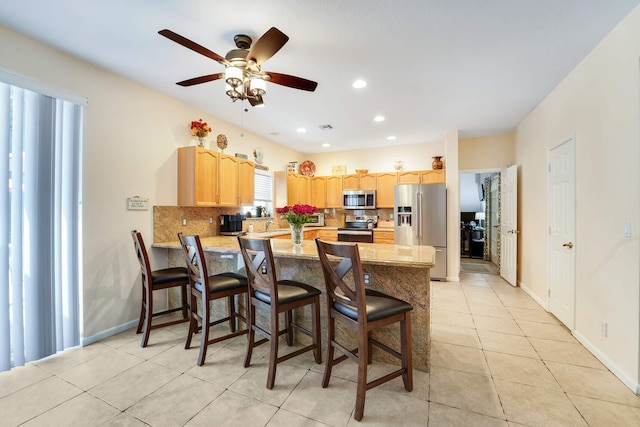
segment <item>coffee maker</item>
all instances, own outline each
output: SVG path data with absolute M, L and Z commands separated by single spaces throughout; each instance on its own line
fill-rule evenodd
M 228 214 L 224 215 L 220 215 L 220 235 L 238 235 L 243 233 L 242 228 L 242 222 L 246 217 L 242 214 Z

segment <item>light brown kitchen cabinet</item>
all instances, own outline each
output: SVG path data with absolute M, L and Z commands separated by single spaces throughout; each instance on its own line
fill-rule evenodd
M 343 175 L 343 190 L 376 190 L 376 174 L 350 174 L 348 175 Z
M 322 240 L 326 241 L 335 242 L 337 241 L 337 230 L 332 230 L 320 229 L 318 230 L 317 231 L 317 237 Z
M 397 172 L 390 172 L 388 173 L 376 173 L 377 180 L 376 195 L 376 208 L 394 208 L 394 187 L 397 183 Z
M 398 184 L 417 184 L 421 183 L 421 171 L 403 171 L 398 173 Z
M 390 244 L 394 244 L 394 231 L 392 230 L 382 230 L 378 229 L 374 231 L 374 242 L 372 243 Z
M 446 183 L 446 176 L 445 169 L 441 169 L 437 170 L 426 170 L 420 171 L 421 177 L 421 183 L 428 184 L 442 184 Z
M 185 206 L 218 206 L 218 178 L 219 172 L 218 153 L 207 149 L 196 147 L 184 147 L 178 149 L 178 205 Z
M 219 155 L 219 180 L 218 185 L 219 201 L 218 206 L 238 206 L 238 182 L 239 158 L 221 153 Z
M 332 175 L 326 177 L 326 208 L 342 208 L 342 200 L 343 180 L 341 175 Z
M 275 206 L 278 208 L 289 205 L 300 204 L 311 204 L 310 181 L 310 177 L 291 172 L 277 171 L 274 174 Z
M 253 204 L 253 163 L 239 158 L 199 147 L 183 147 L 178 149 L 178 205 L 185 206 L 239 206 L 241 202 L 239 190 L 241 186 L 240 182 L 242 178 L 243 193 L 242 198 L 247 198 L 247 204 Z M 243 174 L 241 179 L 241 169 Z M 248 189 L 250 185 L 250 194 Z
M 315 176 L 311 178 L 311 205 L 315 206 L 320 209 L 327 207 L 327 177 L 323 176 Z
M 343 175 L 342 178 L 343 186 L 343 190 L 359 190 L 358 177 L 356 174 L 350 174 L 348 175 Z
M 244 206 L 253 205 L 255 194 L 255 163 L 245 159 L 239 159 L 238 172 L 238 206 Z

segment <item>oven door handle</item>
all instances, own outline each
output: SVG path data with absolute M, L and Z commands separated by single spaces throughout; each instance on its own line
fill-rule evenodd
M 372 229 L 371 231 L 348 230 L 338 230 L 338 234 L 349 235 L 369 235 L 373 234 L 373 233 Z

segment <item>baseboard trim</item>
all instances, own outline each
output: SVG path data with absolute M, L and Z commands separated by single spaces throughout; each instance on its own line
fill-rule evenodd
M 458 276 L 447 276 L 446 279 L 446 281 L 457 282 L 461 281 L 460 280 Z
M 640 395 L 640 383 L 628 375 L 606 356 L 584 336 L 577 331 L 573 331 L 573 336 L 589 351 L 599 360 L 624 384 L 636 394 Z
M 133 327 L 137 325 L 138 320 L 134 320 L 117 326 L 98 333 L 87 337 L 83 337 L 81 341 L 81 346 L 86 346 L 99 341 L 110 336 L 117 334 Z
M 548 303 L 539 298 L 534 292 L 522 283 L 522 282 L 518 281 L 518 286 L 530 296 L 537 303 L 544 309 L 548 312 L 549 311 L 548 304 Z

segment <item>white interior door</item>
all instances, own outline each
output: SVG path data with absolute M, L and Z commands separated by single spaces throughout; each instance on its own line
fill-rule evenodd
M 548 184 L 549 227 L 548 256 L 549 310 L 572 331 L 574 327 L 575 286 L 575 139 L 572 137 L 549 151 Z
M 501 190 L 501 218 L 500 222 L 501 240 L 500 275 L 513 286 L 517 286 L 517 244 L 519 231 L 517 227 L 517 165 L 513 165 L 505 170 L 502 175 Z

